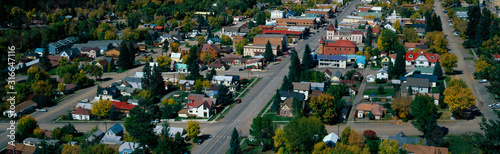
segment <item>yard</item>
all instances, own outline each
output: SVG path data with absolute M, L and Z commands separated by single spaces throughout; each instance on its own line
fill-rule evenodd
M 394 92 L 394 89 L 390 88 L 392 89 L 384 89 L 385 94 L 384 92 L 384 94 L 379 94 L 378 89 L 366 89 L 363 93 L 363 95 L 370 95 L 375 94 L 375 96 L 385 97 L 388 96 L 392 96 Z
M 460 135 L 448 135 L 444 138 L 449 142 L 449 151 L 452 153 L 460 154 L 471 153 L 479 153 L 479 151 L 475 150 L 470 143 L 471 139 L 471 136 L 467 134 L 462 134 Z
M 270 110 L 269 109 L 266 113 L 266 116 L 270 116 L 273 122 L 274 121 L 290 121 L 294 119 L 294 117 L 284 117 L 278 116 L 275 114 L 276 113 Z
M 274 151 L 270 150 L 262 152 L 262 146 L 260 145 L 252 145 L 248 143 L 251 142 L 247 139 L 244 139 L 243 143 L 240 145 L 242 153 L 246 153 L 259 154 L 274 154 Z M 229 149 L 226 153 L 227 154 L 231 153 L 230 152 Z
M 452 10 L 457 11 L 463 11 L 467 12 L 468 11 L 468 7 L 453 7 Z

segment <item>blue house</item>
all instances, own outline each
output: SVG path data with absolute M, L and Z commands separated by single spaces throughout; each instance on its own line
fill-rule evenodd
M 50 54 L 59 54 L 64 50 L 71 47 L 74 43 L 78 41 L 79 40 L 74 37 L 67 37 L 69 38 L 62 39 L 56 42 L 51 43 L 48 45 L 49 53 Z
M 358 68 L 364 68 L 366 64 L 366 57 L 362 55 L 341 55 L 343 56 L 347 56 L 347 62 L 355 62 L 357 64 Z
M 398 141 L 399 146 L 401 147 L 405 144 L 417 144 L 419 143 L 421 139 L 419 138 L 412 138 L 408 137 L 402 132 L 399 133 L 394 136 L 389 136 L 388 140 L 389 139 L 390 139 Z
M 131 142 L 124 142 L 121 146 L 120 144 L 119 151 L 118 149 L 119 154 L 131 154 L 134 150 L 139 148 L 139 143 Z
M 42 56 L 45 50 L 45 48 L 36 48 L 34 52 L 40 55 L 41 56 Z
M 111 127 L 106 131 L 105 135 L 121 136 L 123 135 L 123 132 L 124 128 L 118 123 L 117 123 Z
M 214 38 L 216 37 L 212 38 L 208 38 L 207 43 L 210 44 L 214 44 L 219 43 L 220 44 L 221 43 L 221 39 L 219 38 Z
M 186 64 L 182 64 L 176 63 L 175 66 L 175 70 L 176 68 L 177 72 L 187 72 L 187 65 Z

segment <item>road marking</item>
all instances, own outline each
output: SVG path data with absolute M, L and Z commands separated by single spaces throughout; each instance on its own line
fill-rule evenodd
M 205 154 L 208 154 L 208 151 L 210 151 L 220 139 L 220 136 L 215 143 L 214 141 L 214 144 L 209 148 Z

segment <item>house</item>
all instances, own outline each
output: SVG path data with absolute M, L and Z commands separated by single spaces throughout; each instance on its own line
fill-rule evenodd
M 259 54 L 260 53 L 264 53 L 265 51 L 265 46 L 267 45 L 263 45 L 249 44 L 244 46 L 244 56 L 249 56 L 253 57 Z M 271 48 L 274 55 L 277 55 L 278 51 L 282 51 L 281 50 L 279 45 L 272 45 L 271 43 Z
M 179 85 L 181 90 L 188 91 L 194 90 L 194 86 L 195 82 L 194 80 L 180 80 L 178 84 Z
M 325 76 L 327 79 L 328 80 L 330 80 L 332 78 L 333 74 L 329 69 L 326 69 L 322 72 L 324 72 Z
M 323 55 L 352 55 L 356 53 L 358 49 L 356 43 L 348 40 L 338 40 L 332 43 L 325 42 L 323 38 L 323 36 L 320 40 L 319 50 L 320 53 L 318 54 Z
M 306 100 L 308 99 L 309 93 L 311 86 L 309 83 L 302 83 L 296 82 L 292 82 L 293 87 L 293 91 L 296 92 L 304 94 Z
M 174 65 L 177 72 L 187 72 L 188 71 L 187 68 L 187 64 L 185 64 L 175 63 Z
M 415 73 L 413 72 L 420 72 L 420 74 L 431 75 L 433 75 L 434 69 L 434 67 L 417 67 L 408 74 L 406 75 L 410 75 Z
M 410 86 L 412 90 L 412 91 L 418 93 L 429 93 L 431 89 L 431 85 L 428 78 L 421 78 L 407 77 L 406 82 L 407 83 L 402 83 L 401 88 L 406 90 L 406 93 L 408 90 Z M 400 92 L 405 92 L 404 90 Z
M 348 91 L 349 91 L 349 95 L 351 95 L 352 96 L 357 94 L 358 93 L 358 89 L 352 85 L 350 85 Z
M 346 56 L 334 55 L 319 55 L 317 56 L 318 62 L 318 67 L 321 68 L 329 67 L 340 68 L 346 68 L 346 62 L 347 58 Z
M 39 56 L 40 55 L 34 52 L 25 52 L 23 56 L 29 59 L 34 60 L 38 58 Z
M 90 133 L 89 137 L 85 140 L 90 143 L 100 140 L 104 135 L 104 133 L 100 130 L 99 129 L 97 130 L 91 134 Z
M 40 55 L 38 56 L 42 56 L 44 52 L 46 49 L 44 48 L 36 48 L 34 52 L 38 54 Z
M 281 92 L 280 90 L 281 101 L 283 101 L 289 98 L 293 99 L 294 98 L 298 98 L 299 100 L 303 100 L 304 102 L 305 98 L 305 95 L 302 93 L 297 92 L 293 91 L 289 90 L 291 91 L 286 91 L 282 90 Z
M 420 53 L 406 52 L 406 59 L 405 57 L 406 65 L 409 66 L 414 65 L 417 67 L 422 67 L 435 66 L 438 60 L 438 55 L 433 53 L 425 53 L 422 51 L 418 52 Z
M 141 89 L 142 91 L 142 78 L 140 77 L 125 77 L 123 81 L 124 81 L 130 84 L 133 88 L 137 89 Z
M 178 62 L 182 62 L 182 54 L 180 53 L 171 53 L 170 57 L 172 61 Z
M 93 105 L 92 103 L 88 103 L 80 102 L 75 106 L 75 110 L 77 108 L 81 108 L 91 110 Z
M 220 51 L 220 47 L 219 47 L 214 44 L 203 44 L 202 49 L 201 51 L 204 52 L 209 52 L 212 56 L 217 57 L 219 57 Z
M 76 110 L 72 112 L 72 118 L 75 120 L 90 120 L 91 112 L 91 110 L 83 108 L 77 108 Z
M 271 17 L 270 15 L 271 20 L 275 20 L 277 18 L 284 18 L 286 14 L 286 12 L 282 10 L 271 10 L 273 11 L 269 11 L 271 12 Z
M 217 98 L 209 98 L 202 94 L 191 94 L 185 99 L 187 100 L 186 109 L 179 111 L 178 116 L 181 117 L 187 117 L 191 116 L 207 118 L 212 116 L 212 109 L 215 105 L 217 102 Z
M 106 144 L 113 146 L 122 144 L 123 142 L 121 140 L 123 133 L 123 127 L 118 123 L 116 123 L 116 124 L 109 128 L 104 135 L 101 140 L 101 143 Z
M 448 148 L 442 147 L 427 146 L 419 145 L 407 145 L 406 148 L 406 152 L 407 150 L 408 154 L 448 154 L 449 152 Z
M 36 108 L 38 104 L 36 102 L 29 100 L 24 102 L 23 102 L 17 105 L 16 105 L 14 110 L 10 110 L 10 109 L 3 112 L 3 115 L 11 117 L 12 114 L 15 117 L 21 117 L 25 114 L 35 109 L 37 109 Z
M 124 128 L 118 123 L 117 123 L 111 127 L 105 132 L 105 136 L 108 135 L 117 136 L 121 136 L 125 133 L 123 132 Z
M 342 78 L 342 74 L 341 72 L 337 70 L 337 72 L 336 70 L 334 74 L 333 72 L 333 75 L 330 80 L 331 82 L 332 80 L 332 84 L 336 84 L 340 83 L 340 81 Z
M 406 136 L 403 132 L 399 132 L 399 133 L 393 136 L 389 136 L 388 139 L 394 140 L 398 141 L 399 146 L 402 147 L 403 147 L 403 145 L 417 144 L 423 139 L 417 138 L 411 138 Z
M 356 111 L 355 118 L 364 118 L 367 114 L 371 112 L 374 116 L 375 117 L 373 118 L 378 120 L 383 118 L 386 112 L 386 109 L 381 105 L 377 104 L 373 104 L 373 102 L 369 103 L 371 104 L 366 103 L 362 103 L 357 105 Z
M 292 106 L 293 102 L 293 98 L 288 98 L 280 104 L 280 109 L 278 115 L 284 117 L 291 117 L 295 116 L 293 114 L 293 108 Z M 302 101 L 301 102 L 302 104 Z
M 100 59 L 101 60 L 106 60 L 111 64 L 116 64 L 116 61 L 112 58 L 114 57 L 109 57 L 105 56 Z
M 376 76 L 372 74 L 369 74 L 369 76 L 368 74 L 366 78 L 368 83 L 372 83 L 375 82 Z
M 208 38 L 207 41 L 208 44 L 221 44 L 221 39 L 220 38 L 212 37 L 213 38 Z
M 225 58 L 220 58 L 221 61 L 227 65 L 240 65 L 245 64 L 245 62 L 249 59 L 247 58 L 227 58 L 223 57 Z
M 227 66 L 224 62 L 223 63 L 221 59 L 218 59 L 208 66 L 208 70 L 211 71 L 209 70 L 215 69 L 217 71 L 225 71 L 227 67 Z
M 330 23 L 326 30 L 327 33 L 326 38 L 328 40 L 341 40 L 352 41 L 359 44 L 359 43 L 363 43 L 364 33 L 359 30 L 350 31 L 346 30 L 339 30 L 334 27 L 332 23 Z
M 108 65 L 111 63 L 107 60 L 105 59 L 101 60 L 98 60 L 100 61 L 95 64 L 98 66 L 103 70 L 107 70 L 108 69 Z
M 128 117 L 129 115 L 130 110 L 132 110 L 135 106 L 136 108 L 136 105 L 130 104 L 126 102 L 115 101 L 111 101 L 112 104 L 117 110 L 118 111 L 124 114 Z
M 325 144 L 330 145 L 331 145 L 335 146 L 338 140 L 339 140 L 339 136 L 332 132 L 332 133 L 329 134 L 323 138 L 323 142 L 325 142 Z
M 362 55 L 341 55 L 343 56 L 347 56 L 347 62 L 350 63 L 354 63 L 356 64 L 358 68 L 364 68 L 366 64 L 366 57 Z
M 246 24 L 241 24 L 243 25 L 227 26 L 222 27 L 221 31 L 221 35 L 234 36 L 243 36 L 248 35 L 246 34 L 250 32 L 250 30 Z M 234 38 L 233 41 L 235 41 Z
M 95 47 L 82 47 L 80 50 L 81 54 L 85 54 L 89 57 L 91 58 L 95 58 L 101 55 L 101 52 L 105 51 L 100 49 L 101 48 Z
M 185 137 L 187 132 L 183 129 L 185 128 L 179 127 L 170 127 L 172 126 L 168 127 L 169 129 L 169 133 L 168 131 L 169 137 L 174 138 L 177 133 L 180 133 L 181 137 Z M 164 126 L 158 125 L 156 126 L 155 126 L 154 130 L 152 131 L 154 131 L 156 135 L 160 135 L 162 133 L 163 127 Z
M 392 63 L 393 67 L 395 65 L 395 61 L 393 57 L 387 56 L 382 56 L 381 59 L 381 64 L 383 68 L 388 68 L 391 63 Z
M 107 88 L 102 88 L 101 92 L 99 92 L 98 97 L 101 99 L 109 100 L 113 100 L 119 97 L 120 95 L 120 91 L 115 87 L 117 86 L 111 86 Z
M 437 85 L 437 80 L 438 82 L 437 76 L 433 75 L 419 74 L 413 74 L 413 78 L 429 79 L 430 84 L 431 82 L 431 87 L 436 87 Z M 406 83 L 407 79 L 407 78 L 403 76 L 399 78 L 401 79 L 400 80 L 404 82 L 402 83 Z
M 80 56 L 80 51 L 76 48 L 68 48 L 61 52 L 60 56 L 69 59 L 67 60 L 77 57 L 79 54 Z
M 135 95 L 136 91 L 136 88 L 134 88 L 129 85 L 127 86 L 116 86 L 118 90 L 120 90 L 121 97 L 122 96 L 131 96 Z
M 38 153 L 38 147 L 34 146 L 28 146 L 23 144 L 17 143 L 15 143 L 14 146 L 10 144 L 7 144 L 7 147 L 5 149 L 5 154 L 34 154 Z
M 119 47 L 115 47 L 117 48 L 114 48 L 110 50 L 106 51 L 105 55 L 108 57 L 112 57 L 113 59 L 117 60 L 120 54 Z
M 269 41 L 271 45 L 275 45 L 281 49 L 280 51 L 287 49 L 287 39 L 286 35 L 282 34 L 257 34 L 253 39 L 254 46 L 255 45 L 266 45 L 268 41 Z M 273 54 L 277 55 L 275 54 L 273 50 Z
M 492 55 L 493 59 L 496 61 L 500 61 L 500 55 Z
M 139 145 L 139 143 L 131 142 L 124 142 L 124 143 L 120 145 L 118 150 L 119 154 L 131 154 L 136 149 L 140 148 Z
M 257 58 L 255 59 L 247 60 L 245 63 L 245 67 L 248 68 L 257 69 L 261 69 L 264 64 L 265 64 L 264 61 L 266 59 L 261 58 Z
M 228 87 L 231 92 L 234 92 L 240 88 L 239 81 L 234 78 L 234 76 L 214 76 L 211 82 L 213 84 L 221 85 L 219 84 L 221 84 Z
M 74 37 L 67 37 L 69 38 L 62 39 L 56 42 L 50 43 L 48 46 L 49 54 L 59 54 L 66 49 L 71 47 L 73 43 L 74 43 L 79 40 Z
M 23 144 L 26 146 L 32 146 L 42 148 L 41 143 L 44 142 L 48 145 L 55 145 L 59 144 L 60 140 L 47 140 L 43 139 L 33 138 L 29 137 L 31 138 L 27 138 L 23 140 Z
M 388 72 L 383 68 L 382 68 L 378 71 L 377 72 L 376 78 L 379 79 L 383 79 L 387 80 L 388 78 Z

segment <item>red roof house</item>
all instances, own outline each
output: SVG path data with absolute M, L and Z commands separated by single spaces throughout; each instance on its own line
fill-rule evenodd
M 321 55 L 350 55 L 355 54 L 356 50 L 357 52 L 357 47 L 356 43 L 348 40 L 339 40 L 332 43 L 328 43 L 324 42 L 321 38 L 320 43 L 320 47 L 322 50 L 320 49 L 322 52 Z

